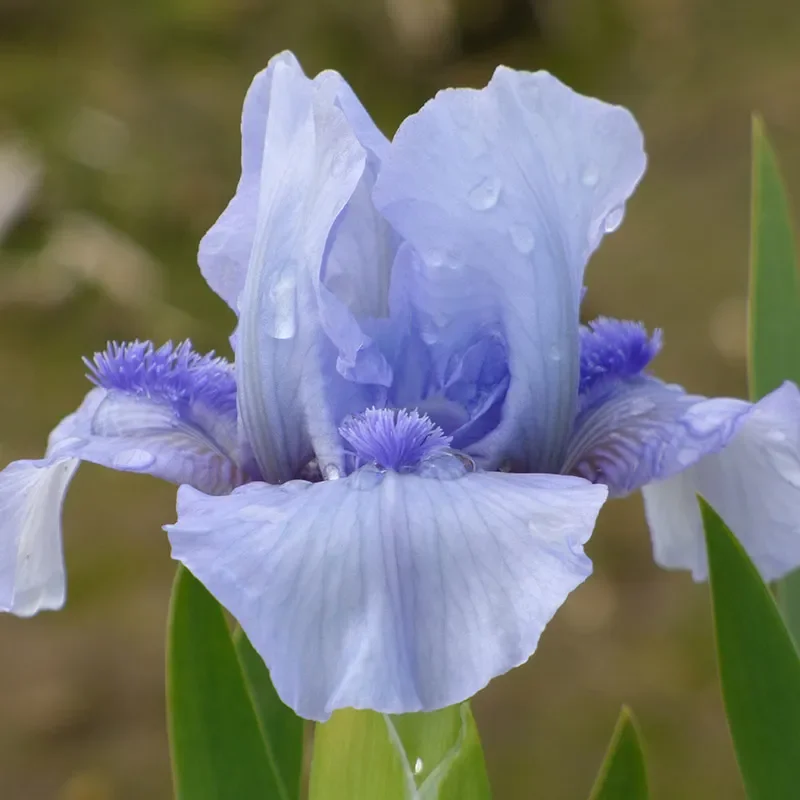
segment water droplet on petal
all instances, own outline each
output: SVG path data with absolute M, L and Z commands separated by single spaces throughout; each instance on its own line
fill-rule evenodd
M 583 185 L 589 188 L 595 187 L 598 184 L 600 175 L 596 165 L 589 165 L 585 170 L 582 176 Z
M 617 230 L 622 222 L 624 217 L 624 207 L 618 206 L 610 211 L 604 221 L 603 226 L 606 233 L 611 233 Z
M 361 491 L 371 491 L 382 483 L 387 475 L 387 470 L 373 464 L 367 464 L 356 471 L 348 478 L 348 486 Z
M 688 467 L 698 460 L 698 454 L 695 450 L 686 448 L 679 451 L 676 456 L 676 459 L 680 465 Z
M 336 480 L 341 478 L 341 472 L 339 468 L 335 465 L 329 464 L 322 469 L 322 473 L 325 480 Z
M 424 260 L 426 265 L 434 269 L 438 269 L 442 268 L 455 270 L 460 268 L 461 264 L 459 256 L 455 253 L 442 249 L 434 248 L 425 253 Z
M 441 249 L 434 249 L 426 253 L 425 258 L 425 263 L 435 269 L 444 265 L 446 258 L 446 254 Z
M 487 177 L 474 187 L 470 192 L 468 197 L 469 203 L 474 210 L 488 210 L 494 207 L 497 203 L 500 195 L 501 185 L 497 179 L 491 177 Z
M 151 466 L 155 461 L 155 457 L 147 451 L 137 448 L 121 451 L 112 458 L 112 465 L 115 469 L 135 471 L 145 469 Z
M 521 254 L 526 255 L 533 251 L 535 245 L 535 238 L 533 233 L 526 225 L 519 223 L 512 223 L 509 230 L 513 245 Z
M 265 324 L 268 335 L 278 339 L 289 339 L 295 335 L 297 326 L 296 311 L 296 274 L 299 267 L 296 261 L 288 261 L 282 268 L 270 277 L 267 290 L 267 298 L 268 312 Z
M 424 767 L 423 762 L 421 758 L 417 758 L 414 765 L 414 774 L 419 775 L 422 771 Z
M 555 344 L 550 347 L 549 353 L 549 357 L 551 361 L 555 362 L 559 362 L 562 358 L 562 354 L 560 348 Z
M 439 341 L 440 333 L 436 327 L 430 325 L 426 325 L 420 329 L 420 337 L 425 344 L 429 346 L 435 345 Z
M 766 432 L 765 437 L 766 440 L 775 443 L 782 443 L 786 441 L 786 434 L 782 431 L 773 429 Z

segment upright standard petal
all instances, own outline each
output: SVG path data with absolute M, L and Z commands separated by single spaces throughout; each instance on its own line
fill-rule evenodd
M 416 303 L 442 331 L 469 318 L 473 331 L 500 326 L 506 340 L 510 378 L 501 424 L 470 452 L 490 467 L 507 457 L 526 471 L 553 472 L 561 466 L 575 410 L 578 384 L 578 314 L 585 264 L 604 234 L 620 225 L 625 203 L 644 172 L 645 164 L 641 132 L 628 111 L 577 94 L 546 73 L 520 73 L 500 67 L 485 90 L 444 90 L 400 126 L 373 193 L 376 205 L 399 233 L 418 249 L 421 256 Z
M 198 260 L 201 272 L 212 289 L 238 314 L 239 298 L 243 289 L 255 232 L 267 113 L 269 109 L 273 78 L 277 65 L 283 65 L 295 72 L 300 80 L 308 81 L 294 55 L 284 51 L 272 58 L 267 67 L 256 75 L 245 97 L 241 122 L 242 148 L 241 158 L 242 172 L 235 194 L 226 209 L 199 243 Z
M 800 565 L 800 403 L 800 393 L 795 385 L 787 383 L 748 409 L 735 435 L 724 449 L 697 462 L 694 466 L 667 480 L 654 482 L 643 489 L 646 513 L 652 536 L 655 561 L 666 568 L 691 570 L 694 580 L 705 580 L 708 573 L 701 516 L 695 495 L 700 494 L 713 506 L 740 541 L 766 581 L 778 579 Z
M 312 81 L 305 76 L 299 63 L 291 52 L 283 52 L 273 57 L 266 68 L 256 75 L 245 97 L 241 126 L 242 141 L 241 176 L 234 196 L 223 213 L 201 241 L 198 256 L 201 272 L 213 290 L 238 314 L 240 296 L 244 288 L 247 269 L 255 237 L 265 147 L 272 146 L 266 139 L 267 120 L 272 100 L 274 75 L 278 65 L 290 71 L 297 86 L 308 86 Z M 325 73 L 333 76 L 338 84 L 338 102 L 359 139 L 377 164 L 384 155 L 389 144 L 344 80 L 337 73 Z
M 339 78 L 333 74 L 322 74 L 312 83 L 299 76 L 294 68 L 278 63 L 273 70 L 271 101 L 267 117 L 256 232 L 242 297 L 237 358 L 239 411 L 242 429 L 265 479 L 274 484 L 294 478 L 315 453 L 322 465 L 341 470 L 341 446 L 336 428 L 345 412 L 364 407 L 364 400 L 352 399 L 357 387 L 334 372 L 336 332 L 349 342 L 354 336 L 348 309 L 341 304 L 333 306 L 321 279 L 334 228 L 361 181 L 368 157 L 338 103 Z
M 607 490 L 573 477 L 465 472 L 459 460 L 449 457 L 457 473 L 432 471 L 437 477 L 364 468 L 343 479 L 313 484 L 294 480 L 281 486 L 249 483 L 227 497 L 211 498 L 185 487 L 179 491 L 178 523 L 167 527 L 175 558 L 184 563 L 235 616 L 268 666 L 275 686 L 284 701 L 304 717 L 324 721 L 337 707 L 367 708 L 389 713 L 433 710 L 465 700 L 495 677 L 529 659 L 543 629 L 569 593 L 589 575 L 592 565 L 582 551 Z
M 25 617 L 44 609 L 58 608 L 63 604 L 65 587 L 62 550 L 61 511 L 68 485 L 81 459 L 119 470 L 150 474 L 177 483 L 188 483 L 207 493 L 226 493 L 244 480 L 244 470 L 237 461 L 235 387 L 230 366 L 217 358 L 196 355 L 186 343 L 174 349 L 170 344 L 157 350 L 148 343 L 112 346 L 89 366 L 98 387 L 89 392 L 78 410 L 64 419 L 51 434 L 45 459 L 14 462 L 0 472 L 0 609 Z

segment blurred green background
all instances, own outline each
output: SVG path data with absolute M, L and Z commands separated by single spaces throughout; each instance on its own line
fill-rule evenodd
M 750 111 L 763 112 L 790 186 L 800 193 L 800 7 L 795 0 L 440 0 L 31 0 L 0 1 L 0 458 L 39 457 L 51 426 L 78 404 L 87 388 L 80 359 L 111 339 L 191 337 L 198 348 L 227 352 L 232 316 L 204 283 L 195 266 L 196 243 L 228 201 L 238 177 L 240 104 L 250 79 L 278 49 L 293 48 L 309 72 L 332 66 L 344 73 L 387 134 L 442 85 L 483 85 L 498 62 L 521 68 L 548 68 L 579 90 L 631 107 L 645 131 L 651 167 L 620 231 L 609 238 L 589 267 L 586 312 L 638 318 L 665 329 L 667 346 L 656 365 L 660 375 L 702 393 L 745 395 L 745 302 L 748 235 Z M 475 704 L 497 800 L 585 798 L 622 702 L 631 704 L 642 721 L 655 798 L 743 798 L 716 686 L 707 588 L 654 567 L 639 497 L 607 506 L 590 548 L 597 572 L 561 609 L 529 664 L 494 682 Z M 164 624 L 173 568 L 161 524 L 174 520 L 174 488 L 147 478 L 116 474 L 88 465 L 80 471 L 64 510 L 70 597 L 65 611 L 28 620 L 0 618 L 0 796 L 5 800 L 103 800 L 170 796 L 163 690 Z

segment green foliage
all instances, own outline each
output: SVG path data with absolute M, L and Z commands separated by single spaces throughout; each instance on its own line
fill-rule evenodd
M 749 306 L 749 358 L 748 369 L 751 399 L 757 400 L 776 388 L 785 380 L 791 380 L 800 385 L 800 290 L 791 213 L 776 157 L 765 132 L 763 123 L 757 115 L 753 120 L 751 243 Z M 796 641 L 800 641 L 800 574 L 794 573 L 778 584 L 778 595 L 784 615 Z
M 293 800 L 280 785 L 273 768 L 223 611 L 201 584 L 184 567 L 179 567 L 173 590 L 168 631 L 167 666 L 167 705 L 175 797 L 179 800 L 228 800 L 232 798 Z
M 590 796 L 590 800 L 647 800 L 649 795 L 644 757 L 636 724 L 628 707 L 623 707 L 612 736 L 606 756 Z
M 749 377 L 751 398 L 757 400 L 778 387 L 786 379 L 800 384 L 800 287 L 790 209 L 775 155 L 765 133 L 763 123 L 757 116 L 753 119 L 751 246 L 749 306 Z
M 797 798 L 800 791 L 800 659 L 771 594 L 739 542 L 712 508 L 701 498 L 709 565 L 709 574 L 722 693 L 730 729 L 749 800 L 788 800 Z
M 252 697 L 253 703 L 264 737 L 269 757 L 282 792 L 280 796 L 295 800 L 300 796 L 303 750 L 304 722 L 279 699 L 263 660 L 254 649 L 242 630 L 238 627 L 233 636 L 234 645 Z
M 392 716 L 363 711 L 346 710 L 336 711 L 329 722 L 317 726 L 311 776 L 310 800 L 483 800 L 488 800 L 490 792 L 478 733 L 468 703 L 431 713 Z

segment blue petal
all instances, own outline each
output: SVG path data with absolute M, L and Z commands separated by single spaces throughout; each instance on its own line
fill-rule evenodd
M 267 114 L 269 109 L 273 78 L 277 65 L 282 64 L 296 71 L 299 80 L 304 79 L 301 67 L 291 53 L 283 52 L 270 59 L 268 67 L 256 75 L 247 93 L 244 103 L 241 126 L 242 138 L 242 172 L 235 194 L 224 212 L 199 243 L 198 261 L 202 274 L 213 290 L 238 314 L 238 302 L 243 288 L 255 231 Z
M 186 483 L 211 494 L 228 492 L 246 478 L 237 462 L 235 417 L 216 412 L 201 401 L 180 413 L 163 397 L 147 397 L 119 390 L 95 389 L 89 392 L 78 410 L 64 419 L 50 435 L 46 459 L 14 462 L 0 472 L 0 609 L 26 617 L 43 609 L 59 608 L 63 604 L 65 587 L 61 538 L 61 510 L 68 485 L 81 459 L 118 470 L 145 473 L 179 484 Z
M 653 542 L 655 561 L 665 568 L 690 570 L 695 580 L 705 580 L 708 573 L 701 518 L 695 494 L 701 494 L 717 511 L 742 544 L 766 581 L 778 579 L 800 565 L 800 411 L 800 393 L 794 385 L 787 383 L 750 408 L 730 443 L 718 453 L 707 456 L 690 468 L 667 480 L 655 482 L 643 488 L 645 508 Z
M 548 475 L 469 473 L 450 480 L 362 469 L 347 478 L 313 484 L 295 480 L 280 486 L 250 483 L 226 497 L 211 498 L 184 487 L 179 492 L 177 524 L 167 527 L 175 558 L 184 563 L 233 614 L 267 664 L 278 693 L 300 716 L 324 721 L 336 708 L 351 707 L 394 713 L 434 710 L 467 699 L 495 677 L 526 661 L 535 650 L 541 632 L 569 594 L 592 570 L 583 549 L 607 492 L 580 479 Z
M 65 598 L 65 580 L 61 534 L 61 510 L 67 487 L 79 463 L 77 459 L 64 459 L 13 462 L 0 473 L 0 590 L 0 609 L 26 618 L 41 610 L 61 609 Z
M 580 373 L 579 394 L 583 395 L 593 389 L 600 383 L 615 379 L 633 378 L 641 374 L 660 351 L 662 344 L 662 333 L 657 329 L 651 336 L 640 322 L 601 317 L 580 328 Z
M 200 268 L 208 283 L 237 314 L 256 232 L 265 144 L 274 145 L 265 141 L 268 118 L 272 99 L 274 75 L 279 64 L 291 71 L 296 86 L 306 87 L 312 82 L 304 74 L 300 65 L 293 54 L 285 51 L 272 58 L 267 67 L 256 75 L 246 95 L 242 116 L 242 172 L 236 192 L 227 208 L 201 241 L 198 256 Z M 376 169 L 390 144 L 375 125 L 347 83 L 337 73 L 323 73 L 337 83 L 337 101 L 362 144 L 369 152 L 372 172 Z
M 209 494 L 225 494 L 245 479 L 235 459 L 236 451 L 231 447 L 235 441 L 224 421 L 209 415 L 203 428 L 194 421 L 180 418 L 168 407 L 144 398 L 130 396 L 120 392 L 109 392 L 97 408 L 83 439 L 59 446 L 59 451 L 67 449 L 81 459 L 119 470 L 146 473 L 176 484 L 189 484 Z
M 347 226 L 348 204 L 355 197 L 363 198 L 352 213 L 357 217 L 364 209 L 362 185 L 369 157 L 340 105 L 341 77 L 325 72 L 311 83 L 295 66 L 277 62 L 272 72 L 272 90 L 267 118 L 255 237 L 242 296 L 237 358 L 239 414 L 243 431 L 265 479 L 274 483 L 294 478 L 315 452 L 322 465 L 342 470 L 342 446 L 336 427 L 344 414 L 364 409 L 366 398 L 358 387 L 335 372 L 338 350 L 341 371 L 347 372 L 349 366 L 389 380 L 379 355 L 374 352 L 358 363 L 358 351 L 369 347 L 347 305 L 351 298 L 339 299 L 323 281 L 327 267 L 332 264 L 331 282 L 341 290 L 355 281 L 342 281 L 342 262 L 336 260 L 339 225 L 354 234 L 359 225 Z M 357 249 L 346 244 L 355 240 L 344 236 L 344 251 L 357 259 L 348 269 L 375 268 L 374 264 L 361 264 Z
M 473 330 L 500 325 L 507 345 L 511 378 L 501 424 L 470 453 L 491 465 L 509 457 L 528 471 L 557 471 L 562 462 L 574 414 L 578 383 L 578 311 L 586 262 L 605 234 L 619 226 L 625 203 L 645 170 L 641 131 L 627 110 L 578 95 L 546 73 L 521 73 L 500 67 L 485 90 L 445 90 L 402 124 L 382 168 L 374 194 L 375 203 L 396 230 L 421 252 L 418 294 L 420 309 L 442 330 L 455 321 L 471 320 Z
M 607 485 L 612 496 L 625 495 L 654 480 L 667 478 L 687 468 L 708 454 L 717 452 L 729 442 L 749 410 L 749 404 L 740 400 L 724 398 L 709 399 L 686 394 L 680 387 L 665 384 L 655 378 L 639 377 L 628 380 L 601 382 L 581 398 L 582 407 L 577 417 L 562 472 L 582 475 L 589 480 Z

